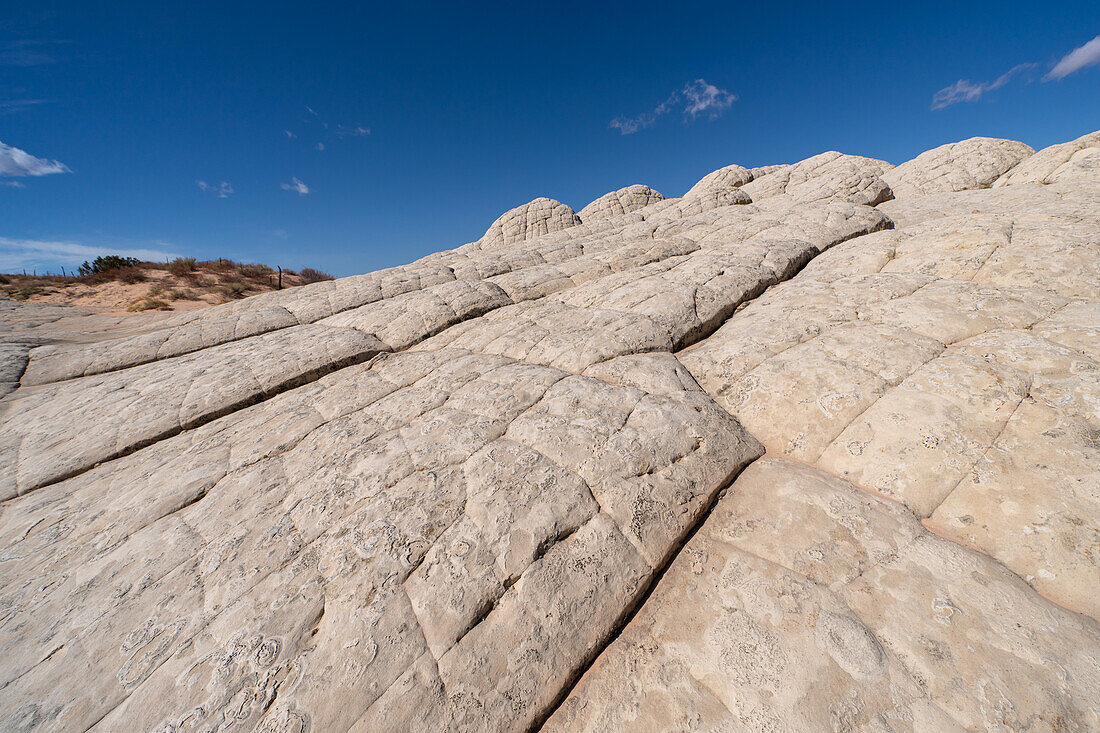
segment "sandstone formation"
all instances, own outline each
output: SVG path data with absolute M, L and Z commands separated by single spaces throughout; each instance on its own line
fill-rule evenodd
M 308 731 L 471 730 L 1100 730 L 1100 133 L 1036 152 L 1021 143 L 979 138 L 943 146 L 900 165 L 832 152 L 790 165 L 721 168 L 675 199 L 638 184 L 605 195 L 580 210 L 543 198 L 503 214 L 478 241 L 387 270 L 263 295 L 193 313 L 109 321 L 77 311 L 0 303 L 0 659 L 0 730 L 213 730 Z
M 1097 169 L 1100 165 L 1100 130 L 1083 136 L 1073 141 L 1050 146 L 1027 158 L 1018 165 L 1011 168 L 993 183 L 994 187 L 1023 183 L 1037 183 L 1046 184 L 1073 177 L 1081 177 L 1085 183 L 1090 178 L 1095 178 Z
M 895 197 L 986 188 L 990 187 L 998 178 L 1035 152 L 1030 146 L 1016 141 L 978 137 L 938 147 L 928 151 L 884 174 L 883 179 L 891 188 Z
M 501 247 L 535 238 L 540 235 L 561 230 L 580 223 L 580 219 L 570 207 L 555 200 L 543 197 L 535 199 L 502 215 L 492 224 L 480 241 L 483 248 L 488 249 Z
M 664 196 L 657 191 L 643 184 L 635 184 L 630 186 L 608 193 L 596 199 L 583 208 L 578 214 L 581 221 L 604 219 L 620 214 L 625 214 L 647 206 L 652 203 L 663 200 Z

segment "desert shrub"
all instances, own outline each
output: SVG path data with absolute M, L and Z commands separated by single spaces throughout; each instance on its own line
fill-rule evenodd
M 161 281 L 152 285 L 149 289 L 147 293 L 147 297 L 153 298 L 161 295 L 165 293 L 166 289 L 165 285 Z
M 197 300 L 198 296 L 192 291 L 188 289 L 174 289 L 168 292 L 167 297 L 172 300 Z
M 243 277 L 256 280 L 257 279 L 268 280 L 274 272 L 272 268 L 264 264 L 247 264 L 240 267 L 240 273 Z
M 145 274 L 139 268 L 130 266 L 118 268 L 111 270 L 110 273 L 114 278 L 126 284 L 135 284 L 140 282 L 144 282 L 147 278 Z
M 225 295 L 231 298 L 238 298 L 243 296 L 247 288 L 243 283 L 230 281 L 223 284 L 222 291 Z
M 300 272 L 301 283 L 306 284 L 330 280 L 336 279 L 331 274 L 311 268 L 302 268 Z
M 177 257 L 168 264 L 167 268 L 173 275 L 182 276 L 192 272 L 196 269 L 197 261 L 195 257 Z
M 236 269 L 239 264 L 229 259 L 219 258 L 220 259 L 198 263 L 198 265 L 207 269 L 221 271 L 226 271 Z
M 150 298 L 146 297 L 133 302 L 127 309 L 134 312 L 150 310 L 171 310 L 171 306 L 163 300 L 156 298 Z
M 9 278 L 8 278 L 2 274 L 0 274 L 0 284 L 1 284 L 5 285 L 10 283 L 10 282 Z
M 81 276 L 86 276 L 103 273 L 121 268 L 133 268 L 141 262 L 136 258 L 112 255 L 98 257 L 90 263 L 86 260 L 79 268 L 79 272 Z

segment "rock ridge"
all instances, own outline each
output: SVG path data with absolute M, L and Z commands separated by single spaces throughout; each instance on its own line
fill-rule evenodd
M 1100 726 L 1100 609 L 1092 592 L 1100 583 L 1100 173 L 1096 133 L 1036 152 L 1022 143 L 981 137 L 939 147 L 901 165 L 831 151 L 788 166 L 720 168 L 674 199 L 639 183 L 607 194 L 579 210 L 544 197 L 502 214 L 478 241 L 387 270 L 260 296 L 71 343 L 46 344 L 54 317 L 36 314 L 0 351 L 0 547 L 0 730 L 429 730 L 1094 729 Z

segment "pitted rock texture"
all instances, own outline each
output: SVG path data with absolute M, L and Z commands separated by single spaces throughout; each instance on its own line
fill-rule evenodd
M 900 165 L 832 152 L 790 165 L 719 168 L 673 199 L 639 184 L 605 195 L 580 210 L 543 198 L 503 214 L 480 240 L 401 266 L 170 316 L 112 318 L 0 303 L 0 730 L 557 730 L 1093 730 L 1099 726 L 1100 451 L 1100 182 L 1089 137 L 1038 152 L 1009 141 L 962 141 Z
M 892 194 L 882 176 L 894 166 L 884 161 L 831 151 L 810 158 L 791 166 L 783 167 L 761 176 L 757 176 L 741 188 L 755 201 L 774 196 L 786 195 L 800 202 L 805 202 L 839 198 L 855 203 L 875 205 L 891 198 Z
M 1016 141 L 990 138 L 977 137 L 929 150 L 883 174 L 883 179 L 893 190 L 895 197 L 988 188 L 1002 175 L 1036 152 L 1030 146 Z
M 1095 179 L 1100 169 L 1100 130 L 1083 136 L 1073 141 L 1050 146 L 1027 158 L 1018 165 L 1013 167 L 994 182 L 993 187 L 999 187 L 1023 183 L 1034 183 L 1047 184 L 1072 178 Z
M 956 195 L 939 194 L 914 208 L 903 198 L 882 206 L 898 228 L 847 242 L 814 259 L 796 278 L 772 290 L 740 312 L 703 343 L 678 357 L 706 389 L 773 452 L 810 462 L 871 490 L 901 501 L 944 535 L 989 552 L 1057 602 L 1100 618 L 1100 552 L 1100 456 L 1095 439 L 1100 426 L 1100 212 L 1100 185 L 1087 190 L 1031 185 Z
M 1100 631 L 1094 623 L 1047 601 L 992 559 L 930 534 L 901 506 L 872 496 L 833 476 L 796 462 L 766 458 L 751 465 L 729 490 L 698 534 L 685 546 L 642 609 L 584 677 L 545 727 L 549 731 L 902 730 L 927 731 L 998 730 L 1092 730 L 1100 726 L 1095 689 Z
M 555 200 L 543 197 L 534 199 L 530 202 L 505 213 L 493 223 L 479 242 L 482 248 L 491 249 L 529 240 L 541 235 L 561 230 L 578 224 L 582 221 L 571 208 Z
M 580 211 L 578 215 L 582 222 L 586 222 L 632 212 L 665 198 L 661 193 L 643 184 L 635 184 L 630 186 L 608 193 L 591 202 Z
M 700 390 L 650 393 L 498 357 L 448 350 L 395 355 L 346 370 L 37 492 L 34 504 L 10 503 L 4 511 L 6 625 L 2 635 L 5 711 L 49 726 L 153 729 L 198 717 L 207 725 L 235 716 L 248 725 L 306 715 L 315 729 L 345 729 L 405 684 L 402 676 L 422 658 L 435 670 L 420 694 L 438 721 L 488 716 L 517 725 L 547 712 L 556 678 L 579 669 L 717 491 L 760 451 L 757 442 Z M 53 681 L 77 668 L 85 678 L 78 697 Z M 59 509 L 45 525 L 35 511 L 42 502 Z M 58 581 L 49 590 L 38 587 L 43 572 Z M 541 665 L 521 664 L 530 653 L 545 659 Z M 544 691 L 538 700 L 508 690 Z M 547 608 L 558 608 L 553 621 L 540 616 Z

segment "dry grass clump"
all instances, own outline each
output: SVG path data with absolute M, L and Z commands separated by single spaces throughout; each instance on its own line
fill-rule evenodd
M 307 284 L 329 280 L 335 280 L 334 276 L 326 272 L 307 267 L 302 269 L 299 274 L 302 284 Z
M 137 312 L 151 310 L 172 310 L 172 307 L 166 302 L 158 298 L 145 297 L 133 302 L 128 307 L 128 311 Z
M 228 281 L 223 284 L 221 289 L 224 295 L 229 298 L 239 298 L 244 296 L 248 288 L 245 284 L 238 281 Z
M 186 276 L 195 271 L 197 264 L 197 259 L 193 257 L 180 257 L 175 259 L 167 265 L 167 270 L 172 274 L 176 276 Z

